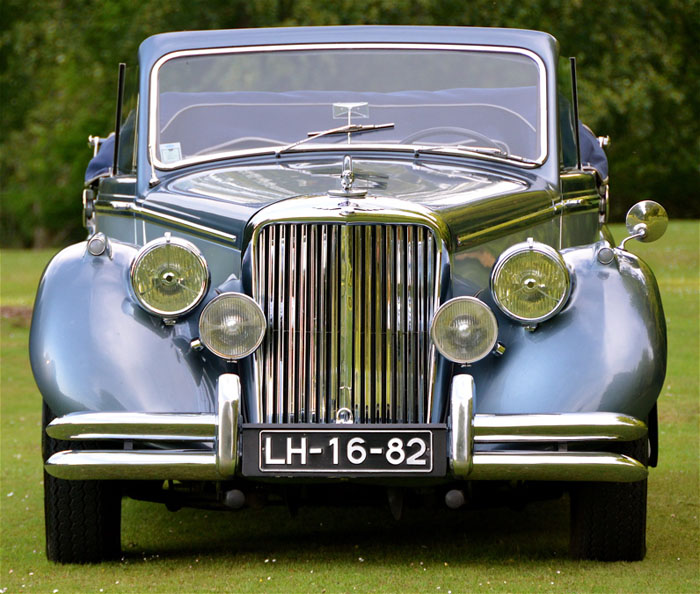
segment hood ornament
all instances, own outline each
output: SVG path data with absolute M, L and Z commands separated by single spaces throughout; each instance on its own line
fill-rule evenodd
M 343 168 L 340 179 L 342 190 L 329 190 L 328 194 L 335 197 L 354 198 L 361 198 L 367 195 L 367 189 L 353 189 L 354 177 L 352 161 L 351 156 L 345 155 L 343 161 Z M 348 201 L 345 202 L 349 204 Z

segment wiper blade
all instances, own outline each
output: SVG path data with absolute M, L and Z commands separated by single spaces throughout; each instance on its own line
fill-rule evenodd
M 281 148 L 276 151 L 277 155 L 292 149 L 300 145 L 320 137 L 339 134 L 348 134 L 378 130 L 393 128 L 396 124 L 392 123 L 387 123 L 385 124 L 347 124 L 343 126 L 322 131 L 309 132 L 308 137 L 300 140 Z
M 528 164 L 537 164 L 537 162 L 518 155 L 512 154 L 504 150 L 494 147 L 486 147 L 459 145 L 443 145 L 441 146 L 423 146 L 416 148 L 416 152 L 426 152 L 445 151 L 449 150 L 472 154 L 493 156 L 516 161 Z

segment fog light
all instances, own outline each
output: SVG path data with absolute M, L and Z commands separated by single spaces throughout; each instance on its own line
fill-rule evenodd
M 239 293 L 222 293 L 207 304 L 202 312 L 199 323 L 200 340 L 210 351 L 225 359 L 236 360 L 247 356 L 256 350 L 263 340 L 266 327 L 266 321 L 263 311 L 255 301 L 246 295 Z
M 493 350 L 497 340 L 498 332 L 498 326 L 495 316 L 492 311 L 485 303 L 474 297 L 457 297 L 447 302 L 440 307 L 434 316 L 431 327 L 431 338 L 439 352 L 449 360 L 462 364 L 475 362 L 485 357 Z

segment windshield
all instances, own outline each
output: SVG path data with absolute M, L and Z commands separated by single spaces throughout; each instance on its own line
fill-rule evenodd
M 154 70 L 150 130 L 156 166 L 168 168 L 232 154 L 305 150 L 316 148 L 345 148 L 347 144 L 443 151 L 466 151 L 530 162 L 542 162 L 546 154 L 544 68 L 540 59 L 524 49 L 460 46 L 384 45 L 378 46 L 280 46 L 273 48 L 200 50 L 175 53 L 161 59 Z

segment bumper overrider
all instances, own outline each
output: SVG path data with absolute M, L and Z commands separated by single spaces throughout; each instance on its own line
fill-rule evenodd
M 431 465 L 431 473 L 461 480 L 516 480 L 632 482 L 646 479 L 647 467 L 629 456 L 602 451 L 588 451 L 591 443 L 615 442 L 635 441 L 647 435 L 647 426 L 637 418 L 608 412 L 500 415 L 473 414 L 475 385 L 472 376 L 464 374 L 453 377 L 451 389 L 450 425 L 360 425 L 356 424 L 300 426 L 294 425 L 261 426 L 241 424 L 241 386 L 237 374 L 223 374 L 218 379 L 218 409 L 216 414 L 97 412 L 77 412 L 55 419 L 46 427 L 47 434 L 56 440 L 81 441 L 81 448 L 98 441 L 103 449 L 76 449 L 55 453 L 45 463 L 46 472 L 58 478 L 72 480 L 106 479 L 129 480 L 159 479 L 221 481 L 242 474 L 248 476 L 308 476 L 314 472 L 284 469 L 262 473 L 262 454 L 255 450 L 266 432 L 288 430 L 287 435 L 310 435 L 315 431 L 330 434 L 346 432 L 367 436 L 373 433 L 418 435 L 429 434 L 428 447 L 435 463 Z M 345 476 L 369 476 L 356 468 L 337 473 Z M 368 471 L 376 476 L 392 476 L 377 469 Z M 576 451 L 576 444 L 587 443 L 586 451 Z M 134 444 L 149 444 L 149 449 L 133 449 Z M 334 475 L 327 469 L 315 473 L 326 477 Z M 115 449 L 104 449 L 105 442 L 115 442 Z M 299 457 L 298 440 L 291 452 Z M 399 474 L 412 475 L 411 468 L 405 468 Z M 192 448 L 182 447 L 183 442 L 194 444 Z

